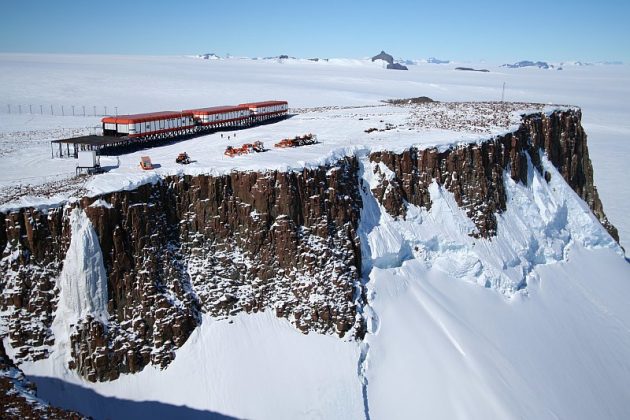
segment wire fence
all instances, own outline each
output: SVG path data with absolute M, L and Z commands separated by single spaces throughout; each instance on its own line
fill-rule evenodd
M 120 114 L 117 106 L 97 105 L 84 105 L 38 104 L 5 104 L 0 107 L 0 114 L 9 115 L 37 115 L 60 116 L 91 117 L 100 117 L 112 115 L 115 116 Z

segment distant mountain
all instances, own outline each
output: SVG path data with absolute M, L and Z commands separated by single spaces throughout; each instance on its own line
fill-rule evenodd
M 373 62 L 380 59 L 385 61 L 390 65 L 394 63 L 394 61 L 393 56 L 392 56 L 384 51 L 382 51 L 379 54 L 371 58 L 372 62 Z
M 292 59 L 296 59 L 296 57 L 289 56 L 285 54 L 281 54 L 283 55 L 275 56 L 263 57 L 264 60 L 279 60 Z
M 577 66 L 579 67 L 584 66 L 605 65 L 621 65 L 624 63 L 620 61 L 608 61 L 590 62 L 574 61 L 570 61 L 568 62 L 564 62 L 560 63 L 561 65 L 568 66 Z
M 426 62 L 432 64 L 449 64 L 450 62 L 450 60 L 441 60 L 434 57 L 431 57 L 427 59 Z
M 536 67 L 542 69 L 547 69 L 554 68 L 554 66 L 547 63 L 548 62 L 536 61 L 537 62 L 530 61 L 524 60 L 526 61 L 520 61 L 513 64 L 504 64 L 500 67 L 513 68 Z
M 197 58 L 214 60 L 218 60 L 222 58 L 221 57 L 214 53 L 204 53 L 206 54 L 201 54 L 197 55 Z
M 371 58 L 372 62 L 373 62 L 377 60 L 382 60 L 387 62 L 388 63 L 386 67 L 387 69 L 398 70 L 409 70 L 406 66 L 399 63 L 395 63 L 394 60 L 393 56 L 392 56 L 384 51 L 380 51 L 382 52 L 375 56 Z

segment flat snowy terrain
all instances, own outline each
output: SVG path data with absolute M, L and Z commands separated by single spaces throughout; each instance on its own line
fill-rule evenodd
M 90 384 L 65 368 L 62 336 L 50 359 L 20 366 L 40 385 L 40 397 L 98 418 L 206 417 L 210 412 L 245 418 L 497 418 L 626 418 L 630 403 L 630 263 L 576 195 L 556 175 L 549 185 L 530 168 L 531 183 L 527 188 L 507 180 L 508 210 L 498 218 L 498 236 L 490 242 L 469 237 L 470 221 L 448 193 L 435 184 L 431 186 L 432 210 L 412 208 L 406 222 L 392 220 L 366 189 L 360 227 L 364 274 L 368 283 L 368 334 L 363 344 L 315 334 L 304 335 L 268 312 L 219 320 L 206 317 L 164 372 L 151 367 L 110 383 Z M 606 214 L 619 231 L 622 245 L 630 251 L 630 177 L 625 169 L 630 159 L 630 66 L 565 66 L 564 70 L 509 69 L 486 65 L 490 73 L 460 72 L 450 65 L 423 64 L 410 66 L 408 71 L 388 71 L 366 60 L 202 60 L 185 57 L 66 56 L 4 54 L 0 56 L 0 191 L 23 193 L 26 186 L 56 182 L 62 193 L 47 199 L 58 202 L 76 191 L 93 194 L 117 188 L 130 188 L 153 177 L 185 170 L 173 163 L 177 153 L 186 150 L 196 162 L 185 168 L 188 173 L 221 173 L 232 169 L 295 168 L 326 162 L 357 150 L 401 149 L 412 144 L 441 145 L 479 140 L 507 130 L 516 120 L 482 121 L 464 128 L 448 127 L 428 129 L 410 109 L 384 105 L 382 99 L 427 96 L 440 101 L 499 101 L 504 81 L 506 101 L 581 106 L 596 180 Z M 111 172 L 84 180 L 67 181 L 74 173 L 75 160 L 50 158 L 50 139 L 92 131 L 100 117 L 36 115 L 38 110 L 82 109 L 91 115 L 94 106 L 124 113 L 182 109 L 268 99 L 286 99 L 292 109 L 311 108 L 279 123 L 223 134 L 216 134 L 101 161 Z M 310 132 L 318 135 L 321 144 L 293 150 L 276 150 L 230 159 L 222 155 L 225 146 L 260 140 L 270 149 L 280 139 Z M 78 311 L 69 290 L 76 264 L 68 264 L 61 280 L 61 309 Z M 90 241 L 92 229 L 81 215 L 75 215 L 77 240 Z M 160 167 L 150 175 L 136 168 L 140 155 L 149 154 Z M 102 289 L 83 290 L 87 307 L 98 313 Z M 363 181 L 371 185 L 369 161 L 361 159 Z M 426 107 L 426 113 L 450 113 L 447 104 Z M 365 134 L 367 128 L 384 128 L 388 122 L 394 129 Z M 82 248 L 75 243 L 70 247 L 77 256 Z M 14 114 L 19 103 L 23 114 Z
M 80 134 L 88 134 L 100 125 L 100 117 L 89 117 L 94 113 L 137 113 L 158 110 L 175 110 L 269 99 L 288 99 L 290 108 L 379 105 L 382 99 L 427 96 L 439 101 L 497 101 L 501 99 L 502 85 L 506 83 L 505 97 L 506 101 L 565 104 L 581 107 L 595 172 L 595 182 L 600 191 L 607 216 L 620 232 L 622 245 L 630 250 L 630 220 L 626 215 L 630 206 L 630 177 L 624 167 L 630 158 L 630 65 L 565 66 L 562 71 L 529 68 L 509 69 L 487 64 L 477 65 L 490 69 L 489 74 L 453 70 L 462 63 L 413 65 L 409 71 L 386 71 L 380 62 L 344 59 L 314 62 L 306 60 L 204 60 L 187 57 L 156 57 L 0 54 L 0 187 L 6 194 L 8 186 L 52 182 L 74 175 L 75 161 L 50 159 L 50 140 Z M 371 121 L 361 121 L 348 115 L 356 111 L 339 112 L 352 121 L 335 124 L 332 120 L 309 121 L 308 115 L 280 127 L 249 130 L 230 144 L 242 144 L 246 140 L 261 139 L 268 148 L 285 136 L 293 136 L 313 131 L 332 148 L 337 143 L 364 144 L 363 128 L 381 127 L 379 113 L 389 114 L 386 110 L 376 110 Z M 160 165 L 171 164 L 179 151 L 201 147 L 200 153 L 210 153 L 215 160 L 229 142 L 210 137 L 192 144 L 186 142 L 161 151 L 146 152 Z M 434 132 L 431 136 L 412 134 L 414 143 L 451 142 L 471 137 L 460 134 L 445 136 Z M 219 163 L 222 168 L 265 166 L 257 155 L 255 164 L 250 157 Z M 135 169 L 139 153 L 127 159 L 121 158 L 123 168 L 132 179 L 140 176 Z M 402 117 L 392 116 L 384 119 L 397 125 Z M 397 134 L 387 132 L 383 141 L 401 137 Z M 305 160 L 298 156 L 288 161 L 291 166 Z M 73 105 L 75 115 L 83 115 L 84 109 L 88 117 L 71 117 Z M 209 156 L 193 155 L 200 163 Z M 101 164 L 112 166 L 118 162 L 104 160 Z M 59 117 L 63 104 L 65 117 Z M 51 104 L 55 116 L 50 115 Z

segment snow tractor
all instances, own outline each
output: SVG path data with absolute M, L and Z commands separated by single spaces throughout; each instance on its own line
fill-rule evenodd
M 181 164 L 190 164 L 191 162 L 189 155 L 185 152 L 181 152 L 183 153 L 179 153 L 175 161 L 176 163 Z
M 141 159 L 140 164 L 140 168 L 144 170 L 150 170 L 154 169 L 150 158 L 149 156 L 142 156 Z
M 264 145 L 261 141 L 257 141 L 253 143 L 246 143 L 239 147 L 228 146 L 225 151 L 224 154 L 229 157 L 233 157 L 245 154 L 254 153 L 265 152 Z
M 274 147 L 281 148 L 287 148 L 304 146 L 318 143 L 316 135 L 310 133 L 302 136 L 297 136 L 293 138 L 286 138 L 275 144 Z

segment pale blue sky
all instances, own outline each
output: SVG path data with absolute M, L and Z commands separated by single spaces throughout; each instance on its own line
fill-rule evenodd
M 269 56 L 283 54 L 301 57 L 361 57 L 373 55 L 384 49 L 397 57 L 408 58 L 434 57 L 459 60 L 513 61 L 518 59 L 545 60 L 581 60 L 585 61 L 616 60 L 630 61 L 630 2 L 611 0 L 593 2 L 579 1 L 465 1 L 445 0 L 428 2 L 399 0 L 365 1 L 265 1 L 261 0 L 203 1 L 85 1 L 56 0 L 52 1 L 0 0 L 0 52 L 86 53 L 171 55 L 209 52 L 246 56 Z

